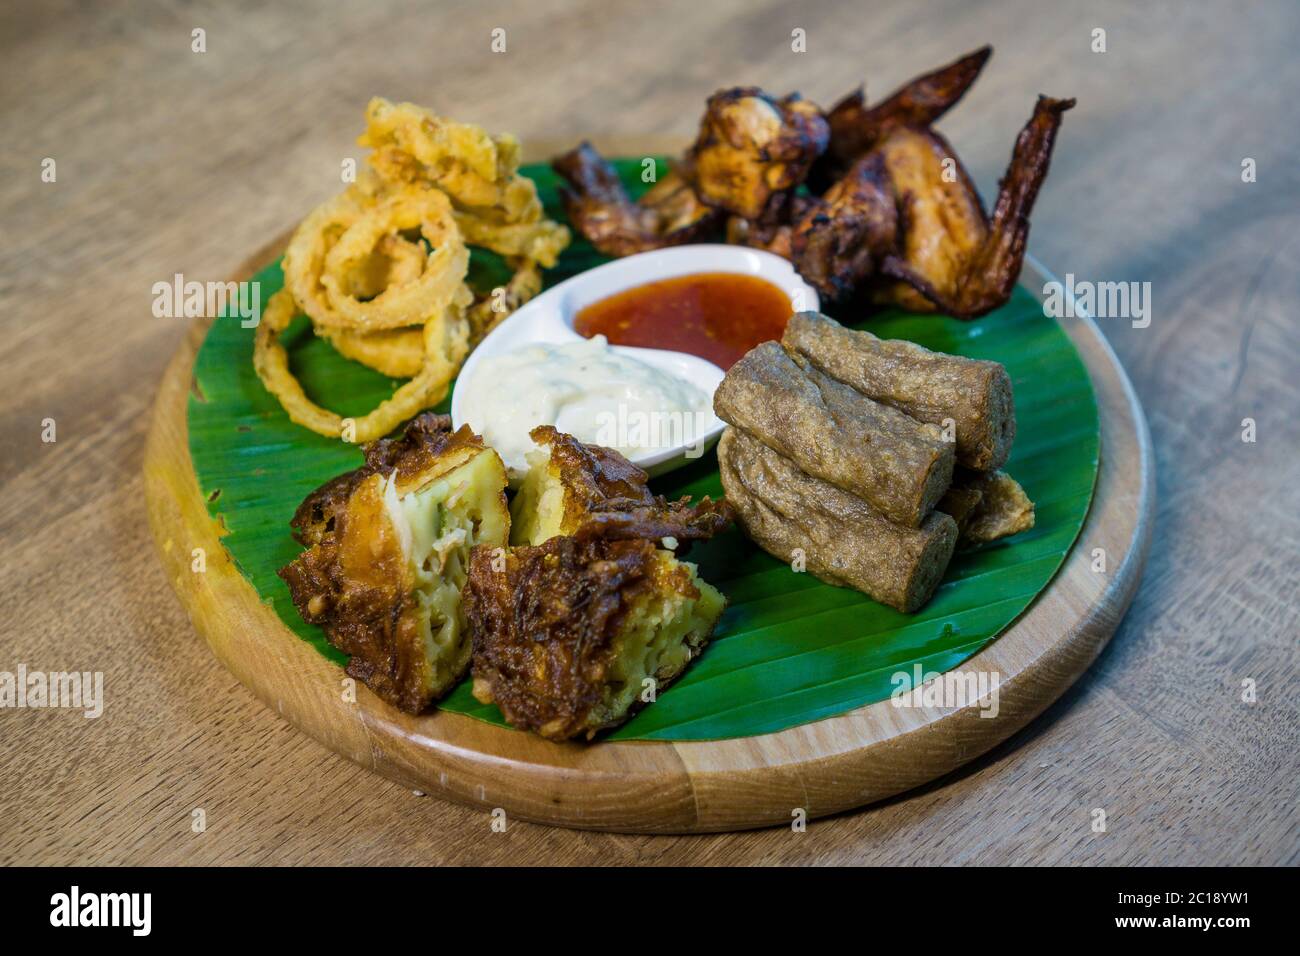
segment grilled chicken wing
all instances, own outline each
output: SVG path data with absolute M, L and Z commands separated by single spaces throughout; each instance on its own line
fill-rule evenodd
M 780 101 L 752 86 L 723 90 L 710 97 L 697 139 L 675 172 L 636 205 L 628 202 L 615 174 L 586 144 L 556 161 L 555 167 L 577 190 L 564 198 L 577 227 L 603 252 L 618 255 L 697 239 L 725 213 L 726 241 L 761 248 L 787 258 L 828 303 L 861 291 L 871 302 L 895 304 L 914 311 L 940 311 L 969 320 L 1006 303 L 1022 267 L 1032 207 L 1047 171 L 1061 117 L 1076 101 L 1040 97 L 1032 118 L 1020 134 L 990 217 L 956 152 L 930 125 L 961 99 L 993 52 L 987 46 L 909 82 L 872 107 L 859 88 L 826 114 L 794 93 Z

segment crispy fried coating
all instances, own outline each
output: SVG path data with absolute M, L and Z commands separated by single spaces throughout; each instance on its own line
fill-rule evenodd
M 1075 101 L 1040 97 L 1031 119 L 1021 132 L 990 217 L 959 156 L 931 125 L 960 100 L 979 75 L 993 50 L 986 45 L 935 71 L 916 77 L 876 105 L 868 105 L 861 89 L 842 99 L 828 115 L 795 94 L 779 100 L 753 86 L 721 90 L 709 99 L 697 139 L 675 170 L 680 178 L 660 184 L 665 200 L 653 202 L 655 214 L 628 201 L 613 171 L 586 144 L 556 160 L 556 169 L 576 187 L 566 203 L 577 228 L 607 254 L 622 255 L 677 242 L 699 242 L 693 226 L 716 222 L 700 213 L 701 206 L 725 214 L 726 241 L 760 248 L 787 258 L 828 304 L 862 293 L 860 301 L 896 305 L 912 311 L 941 311 L 962 319 L 976 318 L 1007 302 L 1021 271 L 1032 207 L 1047 172 L 1061 116 Z
M 719 471 L 728 500 L 733 502 L 746 534 L 774 557 L 789 563 L 801 557 L 808 571 L 827 583 L 855 588 L 882 603 L 908 614 L 928 602 L 947 568 L 957 540 L 957 527 L 952 517 L 933 510 L 916 529 L 892 523 L 861 498 L 801 471 L 792 461 L 736 428 L 727 428 L 718 444 Z
M 854 163 L 848 174 L 833 184 L 823 196 L 794 196 L 789 206 L 790 222 L 786 224 L 759 224 L 733 217 L 728 221 L 728 241 L 765 249 L 790 260 L 803 278 L 817 289 L 824 301 L 831 303 L 845 299 L 875 272 L 877 261 L 897 249 L 899 221 L 893 186 L 886 173 L 883 156 L 875 152 Z
M 594 733 L 622 722 L 647 701 L 647 681 L 657 694 L 680 675 L 705 646 L 726 603 L 720 593 L 696 576 L 694 567 L 645 541 L 559 535 L 539 545 L 510 548 L 503 561 L 482 547 L 473 551 L 465 593 L 466 610 L 474 633 L 473 669 L 475 697 L 485 703 L 496 703 L 510 724 L 556 741 Z
M 830 131 L 829 147 L 818 167 L 827 171 L 827 179 L 832 179 L 875 146 L 892 131 L 901 127 L 928 128 L 957 103 L 975 81 L 992 53 L 992 47 L 986 45 L 939 69 L 912 79 L 879 103 L 868 107 L 862 87 L 840 100 L 827 114 Z
M 1010 454 L 1016 428 L 1011 379 L 1001 363 L 932 351 L 906 340 L 882 340 L 866 331 L 848 329 L 829 317 L 811 312 L 793 315 L 782 337 L 783 346 L 804 356 L 817 368 L 872 399 L 898 409 L 916 420 L 942 426 L 951 421 L 957 462 L 977 470 L 995 469 L 1004 464 Z
M 612 256 L 623 256 L 643 251 L 699 241 L 718 226 L 721 214 L 701 203 L 676 171 L 670 171 L 636 202 L 630 200 L 615 169 L 585 140 L 578 147 L 554 159 L 551 166 L 568 184 L 560 193 L 570 223 L 602 253 Z
M 596 536 L 621 539 L 640 538 L 659 540 L 669 538 L 678 544 L 710 538 L 731 523 L 733 513 L 725 501 L 713 501 L 706 497 L 694 505 L 686 498 L 671 502 L 650 492 L 647 473 L 614 450 L 584 443 L 548 425 L 535 427 L 529 434 L 540 450 L 529 454 L 530 469 L 512 507 L 512 543 L 536 545 L 556 535 Z
M 880 273 L 903 281 L 879 288 L 875 298 L 919 311 L 938 310 L 962 319 L 979 317 L 1006 302 L 1019 276 L 1026 247 L 1032 207 L 1049 168 L 1052 151 L 1063 113 L 1074 106 L 1074 99 L 1057 100 L 1040 95 L 1032 117 L 1019 134 L 1007 172 L 1001 182 L 991 218 L 985 218 L 976 189 L 950 147 L 933 131 L 898 130 L 880 144 L 901 205 L 903 244 L 898 254 L 883 259 Z M 944 181 L 944 160 L 951 158 L 958 174 L 953 182 Z
M 1031 529 L 1035 523 L 1035 506 L 1019 483 L 1002 471 L 980 472 L 959 467 L 954 475 L 953 483 L 936 507 L 955 518 L 959 532 L 958 545 L 967 546 L 987 543 Z
M 826 150 L 830 130 L 820 108 L 795 93 L 779 100 L 756 87 L 738 87 L 717 92 L 709 98 L 697 139 L 683 160 L 681 170 L 702 203 L 747 220 L 769 220 L 785 204 L 793 188 L 803 182 L 813 162 Z
M 715 414 L 795 462 L 801 470 L 862 498 L 887 518 L 909 528 L 918 527 L 950 484 L 955 452 L 938 427 L 917 421 L 897 409 L 877 402 L 820 371 L 800 355 L 792 355 L 775 342 L 763 342 L 730 368 L 714 395 Z
M 448 417 L 426 413 L 413 420 L 401 438 L 381 440 L 366 446 L 363 466 L 329 481 L 306 498 L 292 520 L 293 535 L 309 549 L 279 571 L 303 620 L 321 626 L 332 644 L 351 656 L 347 671 L 388 702 L 410 713 L 419 713 L 463 677 L 471 649 L 460 600 L 470 550 L 476 543 L 503 548 L 508 535 L 504 465 L 466 426 L 452 433 Z

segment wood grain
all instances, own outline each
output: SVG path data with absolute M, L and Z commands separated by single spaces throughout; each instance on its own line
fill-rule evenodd
M 64 711 L 0 711 L 0 863 L 826 863 L 1300 863 L 1300 708 L 1293 690 L 1300 678 L 1300 487 L 1293 464 L 1300 441 L 1297 300 L 1300 296 L 1300 128 L 1293 122 L 1300 70 L 1293 48 L 1300 10 L 1287 0 L 1239 5 L 997 2 L 739 3 L 412 4 L 184 4 L 54 3 L 0 9 L 3 145 L 0 149 L 0 318 L 6 338 L 0 357 L 0 665 L 103 670 L 107 703 L 98 721 Z M 691 135 L 704 97 L 719 85 L 752 82 L 829 102 L 865 78 L 873 94 L 986 41 L 998 50 L 977 86 L 941 124 L 988 197 L 1037 92 L 1078 96 L 1035 213 L 1030 247 L 1056 274 L 1153 283 L 1152 326 L 1102 322 L 1148 413 L 1160 482 L 1153 545 L 1141 589 L 1111 645 L 1063 699 L 1005 744 L 942 780 L 868 810 L 832 816 L 807 828 L 696 836 L 625 836 L 516 824 L 497 834 L 483 812 L 417 797 L 306 740 L 246 692 L 196 638 L 153 553 L 142 498 L 141 459 L 155 388 L 187 325 L 150 316 L 150 285 L 173 275 L 218 279 L 334 190 L 369 94 L 415 99 L 533 140 Z M 489 53 L 489 30 L 508 29 L 509 53 Z M 808 30 L 808 53 L 789 52 L 792 26 Z M 40 182 L 41 158 L 57 158 L 58 183 Z M 190 53 L 190 30 L 207 29 L 208 53 Z M 58 421 L 58 442 L 41 443 L 41 419 Z M 1107 53 L 1088 49 L 1095 27 L 1107 29 Z M 1241 442 L 1242 418 L 1256 419 L 1258 441 Z M 1243 157 L 1257 161 L 1257 182 L 1241 182 Z M 1091 831 L 1093 809 L 1107 810 L 1108 832 Z M 191 811 L 206 811 L 207 832 L 192 832 Z M 1256 681 L 1257 703 L 1242 701 L 1243 680 Z

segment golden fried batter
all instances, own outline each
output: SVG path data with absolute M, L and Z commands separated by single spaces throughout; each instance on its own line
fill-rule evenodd
M 332 644 L 352 656 L 346 670 L 385 700 L 409 713 L 418 713 L 458 682 L 468 666 L 471 645 L 460 598 L 471 547 L 504 548 L 510 526 L 505 497 L 506 473 L 500 458 L 466 427 L 451 433 L 449 417 L 425 413 L 411 422 L 402 438 L 381 440 L 365 446 L 365 465 L 331 480 L 306 498 L 290 523 L 298 540 L 309 548 L 280 572 L 303 619 L 323 628 Z
M 560 535 L 537 546 L 512 547 L 502 562 L 486 547 L 473 550 L 465 593 L 466 612 L 474 634 L 474 696 L 483 703 L 496 703 L 510 724 L 558 741 L 619 725 L 676 679 L 701 652 L 725 606 L 725 597 L 695 574 L 695 567 L 646 541 Z
M 732 521 L 727 502 L 705 499 L 693 505 L 686 498 L 673 502 L 649 492 L 647 473 L 613 450 L 583 443 L 549 425 L 536 427 L 529 434 L 540 449 L 529 454 L 530 469 L 512 506 L 511 543 L 537 545 L 556 535 L 602 536 L 609 538 L 672 539 L 679 544 L 711 537 Z

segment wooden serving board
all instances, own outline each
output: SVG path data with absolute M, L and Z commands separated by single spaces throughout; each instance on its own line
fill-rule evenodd
M 151 525 L 160 556 L 193 623 L 225 666 L 277 714 L 339 754 L 414 789 L 531 821 L 581 828 L 635 832 L 704 832 L 787 824 L 801 813 L 813 818 L 868 804 L 940 777 L 1004 741 L 1045 709 L 1090 665 L 1111 636 L 1136 591 L 1148 548 L 1154 500 L 1154 464 L 1145 420 L 1133 387 L 1094 322 L 1087 318 L 1061 320 L 1091 375 L 1100 418 L 1101 452 L 1095 497 L 1080 536 L 1057 576 L 1008 630 L 960 667 L 964 671 L 992 671 L 1000 675 L 998 716 L 982 718 L 979 706 L 896 708 L 888 700 L 777 733 L 717 741 L 558 743 L 442 710 L 418 717 L 401 714 L 358 685 L 356 703 L 344 699 L 341 670 L 289 630 L 231 562 L 199 490 L 188 449 L 187 406 L 193 361 L 211 321 L 198 321 L 171 362 L 160 386 L 145 454 L 144 473 Z M 285 235 L 251 258 L 236 280 L 248 278 L 283 250 Z M 1036 296 L 1049 277 L 1031 260 L 1023 279 Z M 195 548 L 206 553 L 205 573 L 191 571 Z M 1094 550 L 1106 552 L 1106 572 L 1092 571 Z

